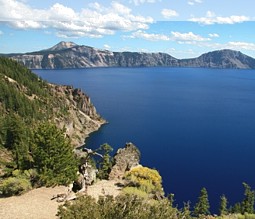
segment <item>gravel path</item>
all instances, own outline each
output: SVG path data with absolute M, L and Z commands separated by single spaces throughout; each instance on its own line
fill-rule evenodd
M 60 205 L 64 203 L 59 203 L 55 201 L 50 199 L 55 195 L 67 192 L 67 187 L 59 186 L 61 187 L 49 188 L 44 187 L 32 190 L 25 194 L 20 196 L 16 196 L 5 198 L 0 198 L 0 218 L 7 219 L 52 219 L 57 218 L 56 215 L 59 204 Z M 110 195 L 117 196 L 120 192 L 121 187 L 117 186 L 118 181 L 110 181 L 102 180 L 93 185 L 88 187 L 87 193 L 92 196 L 96 198 L 100 195 Z
M 9 219 L 49 219 L 56 218 L 57 209 L 59 205 L 64 203 L 59 203 L 54 200 L 50 199 L 55 195 L 61 193 L 65 193 L 67 190 L 67 188 L 62 186 L 61 187 L 49 188 L 44 187 L 32 190 L 25 194 L 20 196 L 16 196 L 5 198 L 0 198 L 0 218 Z
M 101 180 L 93 185 L 88 187 L 87 194 L 97 199 L 99 196 L 110 195 L 114 197 L 116 197 L 120 192 L 122 188 L 123 187 L 119 187 L 118 184 L 122 184 L 122 182 L 121 181 L 107 180 Z

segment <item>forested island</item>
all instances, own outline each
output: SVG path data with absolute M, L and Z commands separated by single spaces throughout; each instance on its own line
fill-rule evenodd
M 227 198 L 223 193 L 219 200 L 219 212 L 212 212 L 221 216 L 212 215 L 210 211 L 210 202 L 206 188 L 202 188 L 196 203 L 192 205 L 188 202 L 181 206 L 176 206 L 174 200 L 174 194 L 165 194 L 162 185 L 162 179 L 158 171 L 141 165 L 139 149 L 133 143 L 128 143 L 113 156 L 112 153 L 113 149 L 109 144 L 104 144 L 93 150 L 86 148 L 79 150 L 74 148 L 84 143 L 84 139 L 92 132 L 98 130 L 106 121 L 98 114 L 89 97 L 80 90 L 69 86 L 61 86 L 48 83 L 34 74 L 24 66 L 11 59 L 0 57 L 0 178 L 0 192 L 1 198 L 16 195 L 21 195 L 33 189 L 45 186 L 55 186 L 60 185 L 71 186 L 68 194 L 56 194 L 52 201 L 62 201 L 63 205 L 59 206 L 58 217 L 63 218 L 160 218 L 211 218 L 215 217 L 222 218 L 255 218 L 254 211 L 255 191 L 247 184 L 243 182 L 244 196 L 242 200 L 230 207 Z M 106 190 L 100 191 L 100 197 L 93 198 L 86 193 L 87 188 L 101 181 L 104 182 L 113 181 L 119 189 L 118 196 L 109 196 Z

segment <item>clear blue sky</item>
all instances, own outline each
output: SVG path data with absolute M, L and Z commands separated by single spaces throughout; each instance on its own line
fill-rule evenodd
M 75 0 L 71 1 L 65 0 L 46 0 L 42 1 L 34 0 L 0 0 L 0 53 L 30 52 L 49 48 L 61 41 L 71 41 L 77 44 L 92 46 L 101 49 L 106 49 L 114 51 L 166 52 L 178 58 L 186 58 L 198 56 L 205 52 L 227 48 L 240 51 L 255 58 L 255 16 L 254 12 L 255 0 L 148 0 L 125 0 L 113 1 L 99 0 L 95 1 L 89 0 Z

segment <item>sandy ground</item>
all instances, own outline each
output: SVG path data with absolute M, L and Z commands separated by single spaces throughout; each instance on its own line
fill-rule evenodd
M 64 193 L 67 191 L 67 187 L 62 187 L 48 188 L 43 187 L 41 188 L 35 189 L 23 195 L 6 198 L 0 198 L 0 218 L 11 219 L 48 219 L 55 218 L 57 211 L 58 206 L 63 203 L 56 202 L 56 200 L 51 200 L 52 196 L 60 193 Z
M 99 196 L 110 195 L 116 197 L 120 192 L 122 188 L 117 185 L 123 183 L 118 181 L 112 181 L 102 180 L 89 187 L 88 188 L 87 194 L 97 199 Z
M 52 219 L 57 218 L 56 215 L 59 204 L 60 206 L 64 202 L 60 203 L 56 202 L 56 200 L 51 200 L 54 195 L 63 193 L 67 192 L 67 187 L 63 187 L 47 188 L 43 187 L 30 191 L 24 195 L 6 198 L 0 198 L 0 218 L 9 219 Z M 115 196 L 119 194 L 121 188 L 116 185 L 117 181 L 110 181 L 102 180 L 93 185 L 88 187 L 88 194 L 96 198 L 100 195 L 111 195 Z

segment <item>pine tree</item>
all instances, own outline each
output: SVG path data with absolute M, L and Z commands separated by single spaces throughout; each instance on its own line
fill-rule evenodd
M 222 195 L 220 198 L 220 205 L 219 212 L 221 216 L 226 215 L 227 215 L 228 212 L 227 207 L 227 203 L 228 203 L 227 199 L 225 195 Z
M 6 132 L 5 147 L 11 150 L 12 150 L 14 157 L 15 162 L 17 166 L 17 169 L 25 170 L 30 168 L 30 164 L 32 161 L 32 157 L 30 156 L 29 145 L 29 134 L 30 136 L 29 130 L 24 123 L 24 122 L 17 114 L 11 113 L 7 118 L 6 124 L 5 126 Z
M 34 156 L 36 168 L 40 175 L 40 179 L 43 184 L 50 185 L 57 185 L 61 184 L 66 185 L 72 181 L 76 179 L 76 174 L 78 166 L 74 156 L 70 142 L 64 135 L 64 130 L 60 130 L 53 124 L 47 122 L 40 125 L 38 129 L 35 131 L 34 138 Z
M 245 191 L 244 193 L 245 197 L 241 204 L 242 213 L 244 214 L 245 213 L 253 214 L 254 212 L 255 193 L 255 191 L 253 190 L 251 190 L 251 188 L 247 183 L 243 183 L 243 184 Z
M 200 192 L 200 197 L 199 195 L 198 201 L 195 206 L 194 211 L 195 212 L 193 212 L 195 216 L 203 215 L 207 215 L 210 214 L 209 208 L 210 208 L 208 197 L 208 194 L 206 188 L 202 188 Z
M 238 203 L 235 203 L 233 207 L 231 205 L 229 212 L 239 214 L 243 213 L 242 212 L 242 207 L 240 202 L 236 202 Z
M 112 157 L 110 156 L 110 152 L 114 149 L 108 144 L 104 144 L 100 146 L 99 150 L 103 156 L 102 160 L 99 163 L 99 168 L 98 177 L 101 179 L 108 179 L 109 175 L 112 165 Z

